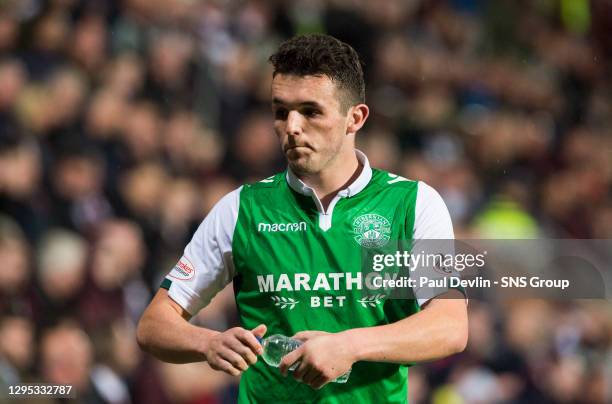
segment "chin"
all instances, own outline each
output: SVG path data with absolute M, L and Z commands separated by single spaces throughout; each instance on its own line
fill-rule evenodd
M 288 163 L 293 172 L 297 174 L 314 174 L 318 171 L 310 159 L 304 158 L 299 158 L 294 160 L 289 160 Z

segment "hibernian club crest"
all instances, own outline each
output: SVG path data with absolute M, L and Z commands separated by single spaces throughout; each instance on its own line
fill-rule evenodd
M 389 221 L 384 217 L 380 215 L 371 213 L 372 214 L 365 214 L 358 217 L 353 221 L 353 228 L 355 241 L 365 248 L 379 247 L 383 246 L 389 241 L 391 232 L 391 226 Z

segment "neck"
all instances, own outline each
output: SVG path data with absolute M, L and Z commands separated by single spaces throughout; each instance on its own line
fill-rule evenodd
M 314 189 L 325 209 L 326 209 L 333 198 L 340 190 L 344 189 L 358 178 L 364 166 L 358 160 L 353 149 L 349 157 L 338 156 L 333 163 L 320 172 L 315 174 L 302 174 L 298 176 L 304 183 Z

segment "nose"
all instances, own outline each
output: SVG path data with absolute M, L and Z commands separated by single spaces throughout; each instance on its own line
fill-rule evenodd
M 290 111 L 287 116 L 286 123 L 286 128 L 285 128 L 287 135 L 292 136 L 296 136 L 302 134 L 302 120 L 300 115 L 298 111 Z

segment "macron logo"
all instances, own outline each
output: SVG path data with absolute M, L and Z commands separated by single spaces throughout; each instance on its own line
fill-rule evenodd
M 258 223 L 258 232 L 301 232 L 306 231 L 307 227 L 307 223 L 303 221 L 298 223 Z

